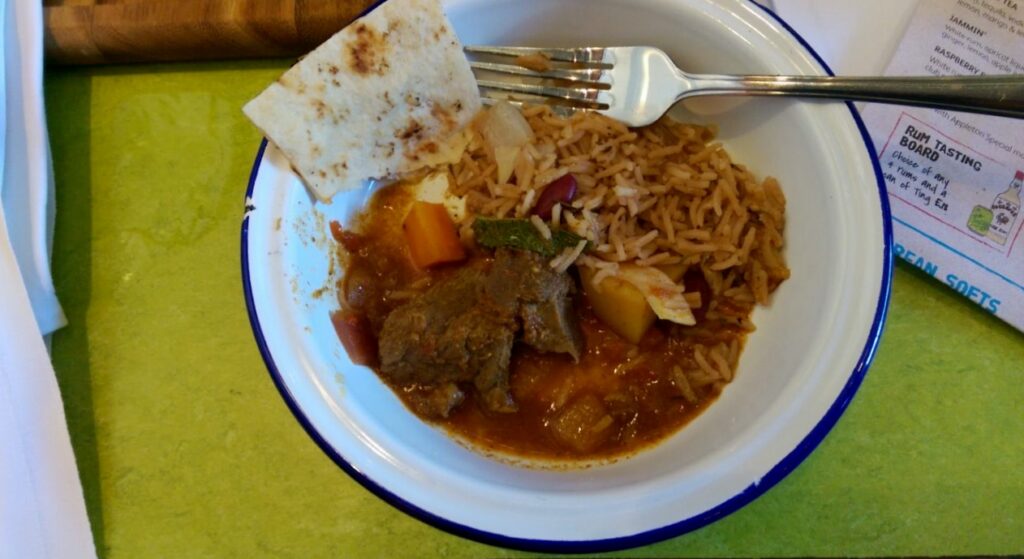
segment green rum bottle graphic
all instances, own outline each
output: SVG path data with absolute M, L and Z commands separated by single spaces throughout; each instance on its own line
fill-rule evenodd
M 987 233 L 987 237 L 1000 244 L 1005 244 L 1011 234 L 1019 216 L 1021 204 L 1021 190 L 1024 183 L 1024 171 L 1017 171 L 1007 190 L 997 195 L 991 206 L 992 217 Z

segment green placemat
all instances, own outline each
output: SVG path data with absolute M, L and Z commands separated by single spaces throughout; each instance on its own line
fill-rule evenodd
M 497 557 L 527 555 L 481 545 L 438 531 L 391 508 L 347 477 L 307 437 L 275 391 L 256 349 L 246 316 L 240 283 L 239 241 L 244 189 L 260 136 L 241 116 L 239 107 L 287 66 L 280 62 L 153 66 L 51 71 L 47 77 L 47 102 L 57 186 L 58 215 L 54 261 L 55 279 L 71 324 L 53 338 L 53 352 L 93 529 L 102 556 L 114 559 L 161 557 Z M 1024 553 L 1024 337 L 939 284 L 902 265 L 897 267 L 891 312 L 876 362 L 852 405 L 825 442 L 794 473 L 749 506 L 715 524 L 679 538 L 616 556 L 932 555 Z

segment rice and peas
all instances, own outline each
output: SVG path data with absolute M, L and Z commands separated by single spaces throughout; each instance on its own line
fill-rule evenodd
M 453 195 L 466 197 L 467 217 L 458 225 L 462 238 L 471 239 L 473 216 L 529 218 L 542 236 L 549 239 L 552 229 L 565 228 L 588 240 L 565 249 L 549 262 L 555 270 L 566 270 L 574 265 L 594 271 L 592 282 L 598 285 L 625 264 L 647 267 L 678 265 L 700 270 L 711 292 L 710 301 L 702 301 L 696 291 L 683 294 L 692 307 L 704 306 L 704 321 L 729 322 L 742 333 L 755 330 L 748 316 L 755 304 L 767 304 L 770 294 L 790 275 L 782 256 L 785 198 L 775 178 L 757 179 L 745 166 L 735 163 L 715 138 L 715 128 L 676 122 L 666 117 L 651 126 L 633 130 L 612 119 L 593 113 L 578 113 L 570 118 L 556 117 L 548 106 L 527 106 L 521 111 L 534 132 L 534 140 L 518 153 L 509 182 L 497 184 L 496 165 L 480 135 L 476 133 L 459 161 L 451 167 Z M 678 330 L 695 339 L 693 361 L 697 367 L 673 367 L 672 380 L 690 401 L 695 387 L 731 382 L 741 348 L 737 338 L 717 343 L 699 325 Z M 576 197 L 568 204 L 555 204 L 547 221 L 530 213 L 544 187 L 570 172 L 579 184 Z

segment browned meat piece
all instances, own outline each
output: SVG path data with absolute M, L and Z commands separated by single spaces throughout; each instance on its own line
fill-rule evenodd
M 413 383 L 427 385 L 474 380 L 478 374 L 507 371 L 515 327 L 512 309 L 489 304 L 484 290 L 486 270 L 479 266 L 462 269 L 447 281 L 440 282 L 409 303 L 392 311 L 385 321 L 380 335 L 379 346 L 382 373 L 401 384 Z
M 523 330 L 523 342 L 541 351 L 556 353 L 569 353 L 577 362 L 582 351 L 583 338 L 573 312 L 571 296 L 575 290 L 575 285 L 568 274 L 556 272 L 547 265 L 546 259 L 532 252 L 499 250 L 489 277 L 488 292 L 497 299 L 517 298 L 519 303 L 517 314 L 521 321 Z
M 520 316 L 523 322 L 523 341 L 541 351 L 553 353 L 569 353 L 577 363 L 582 352 L 583 340 L 571 308 L 571 298 L 565 297 L 561 299 L 533 304 L 524 304 L 521 308 Z
M 568 353 L 578 359 L 582 349 L 582 337 L 570 307 L 574 285 L 568 274 L 553 272 L 541 256 L 527 252 L 499 250 L 489 270 L 484 262 L 465 267 L 446 280 L 437 283 L 420 296 L 391 312 L 384 322 L 379 341 L 380 372 L 399 384 L 448 390 L 437 396 L 439 404 L 424 404 L 431 414 L 443 416 L 458 402 L 445 386 L 472 381 L 488 410 L 511 413 L 517 409 L 509 391 L 508 368 L 516 335 L 522 327 L 524 342 L 542 351 Z
M 420 390 L 413 393 L 409 400 L 417 414 L 421 416 L 446 418 L 452 410 L 464 400 L 465 394 L 455 383 L 448 383 L 438 387 Z
M 517 407 L 510 393 L 509 378 L 509 366 L 514 339 L 514 328 L 505 327 L 500 336 L 494 331 L 496 339 L 501 338 L 498 342 L 491 345 L 488 350 L 496 353 L 480 356 L 483 365 L 474 381 L 475 386 L 479 393 L 486 408 L 492 411 L 503 412 L 515 412 Z

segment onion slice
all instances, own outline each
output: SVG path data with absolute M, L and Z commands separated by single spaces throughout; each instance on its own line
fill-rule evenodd
M 485 141 L 492 151 L 498 168 L 498 183 L 507 183 L 511 177 L 516 159 L 521 148 L 534 139 L 534 134 L 529 124 L 516 107 L 507 102 L 503 101 L 490 107 L 480 122 L 479 130 Z
M 620 266 L 616 276 L 634 286 L 644 297 L 658 318 L 679 324 L 691 326 L 696 324 L 695 318 L 688 304 L 683 295 L 684 287 L 673 281 L 665 272 L 654 267 L 643 267 L 629 264 Z

